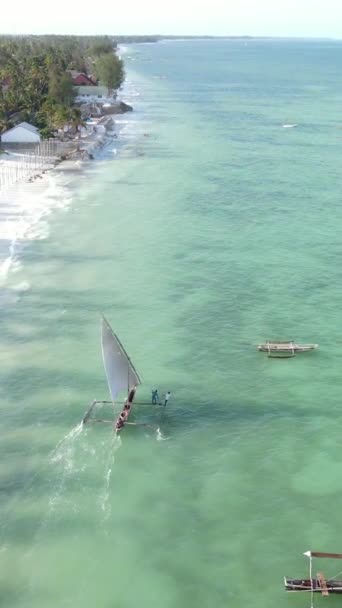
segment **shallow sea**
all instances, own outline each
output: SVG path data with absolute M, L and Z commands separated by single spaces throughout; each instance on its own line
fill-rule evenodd
M 2 286 L 0 326 L 1 425 L 0 460 L 0 601 L 7 608 L 73 607 L 130 608 L 210 608 L 214 606 L 299 607 L 310 603 L 307 595 L 287 596 L 282 588 L 282 575 L 303 576 L 308 572 L 303 550 L 342 551 L 339 529 L 342 496 L 341 407 L 342 383 L 342 336 L 339 332 L 342 302 L 342 201 L 341 197 L 342 95 L 342 43 L 322 41 L 203 40 L 175 41 L 128 47 L 125 53 L 127 69 L 126 99 L 134 104 L 135 113 L 122 117 L 120 138 L 107 147 L 94 164 L 53 173 L 55 192 L 50 193 L 49 214 L 34 216 L 31 233 L 27 228 L 17 240 Z M 132 420 L 161 427 L 162 437 L 147 427 L 125 427 L 118 441 L 107 426 L 77 427 L 91 399 L 108 397 L 102 365 L 99 338 L 100 312 L 106 316 L 124 344 L 143 380 L 138 399 L 148 401 L 152 387 L 173 394 L 167 409 L 137 404 Z M 319 351 L 283 360 L 270 359 L 256 351 L 255 344 L 268 338 L 320 343 Z M 323 566 L 327 576 L 336 574 L 336 564 L 328 562 Z M 4 232 L 0 245 L 5 249 L 12 244 Z

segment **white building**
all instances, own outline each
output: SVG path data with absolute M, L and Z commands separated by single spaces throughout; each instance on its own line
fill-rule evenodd
M 37 143 L 41 141 L 39 130 L 35 127 L 25 122 L 23 122 L 1 134 L 1 143 Z
M 103 86 L 81 86 L 77 87 L 73 87 L 76 95 L 75 102 L 78 103 L 108 103 L 112 102 L 115 97 L 114 94 L 112 96 L 108 96 L 108 89 Z

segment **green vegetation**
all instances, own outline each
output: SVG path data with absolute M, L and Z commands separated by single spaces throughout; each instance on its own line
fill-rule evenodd
M 82 123 L 81 115 L 78 109 L 73 107 L 74 101 L 74 92 L 70 69 L 89 74 L 96 72 L 110 92 L 120 87 L 124 78 L 123 62 L 115 55 L 116 43 L 110 37 L 73 36 L 0 36 L 0 133 L 23 120 L 31 123 L 39 128 L 43 136 L 49 137 L 58 129 L 67 124 L 73 125 L 77 131 Z
M 99 79 L 108 89 L 108 95 L 111 95 L 114 90 L 119 88 L 124 79 L 124 73 L 123 62 L 116 55 L 107 53 L 100 56 L 96 62 L 95 67 L 96 74 Z
M 92 56 L 94 57 L 98 57 L 102 55 L 108 54 L 113 52 L 113 45 L 111 42 L 107 41 L 99 41 L 92 46 L 90 50 Z

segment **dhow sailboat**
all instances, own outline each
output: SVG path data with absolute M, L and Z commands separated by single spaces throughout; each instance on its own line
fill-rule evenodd
M 118 337 L 113 331 L 107 320 L 103 316 L 101 326 L 101 336 L 102 354 L 104 367 L 111 399 L 111 401 L 101 401 L 95 400 L 91 403 L 82 420 L 83 424 L 90 422 L 111 422 L 114 426 L 115 431 L 118 432 L 127 424 L 136 424 L 134 423 L 129 423 L 128 419 L 132 410 L 134 400 L 137 388 L 141 383 L 139 375 L 123 346 Z M 97 418 L 92 416 L 95 410 L 97 405 L 109 403 L 114 405 L 122 391 L 126 391 L 126 397 L 123 402 L 122 410 L 116 420 L 110 420 Z

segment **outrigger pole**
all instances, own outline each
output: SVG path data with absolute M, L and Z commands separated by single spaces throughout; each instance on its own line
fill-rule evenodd
M 112 404 L 117 405 L 115 404 L 122 405 L 122 401 L 101 400 L 96 400 L 92 403 L 99 404 Z M 151 402 L 146 402 L 134 401 L 134 405 L 151 405 Z M 159 403 L 159 405 L 162 405 L 162 403 Z
M 316 551 L 306 551 L 308 552 L 304 552 L 304 555 L 311 558 L 312 557 L 330 558 L 335 559 L 342 559 L 342 554 L 338 553 L 314 552 Z
M 96 405 L 98 402 L 97 400 L 93 400 L 85 414 L 82 420 L 82 423 L 85 424 L 87 423 L 91 415 L 93 409 Z
M 84 415 L 82 421 L 83 424 L 95 422 L 102 422 L 114 424 L 114 428 L 116 432 L 120 431 L 127 423 L 136 426 L 154 427 L 145 423 L 128 423 L 128 417 L 131 411 L 137 387 L 141 382 L 139 375 L 118 337 L 113 331 L 106 319 L 102 316 L 101 331 L 101 341 L 103 362 L 111 400 L 93 400 Z M 121 404 L 121 411 L 116 420 L 111 420 L 93 417 L 92 416 L 93 411 L 97 404 L 110 404 L 113 408 L 116 402 Z M 127 395 L 124 403 L 116 401 L 120 393 L 126 390 L 127 386 Z M 139 402 L 145 405 L 151 405 L 146 402 Z
M 88 411 L 82 420 L 83 424 L 88 423 L 92 424 L 99 423 L 109 423 L 113 425 L 116 421 L 109 419 L 100 419 L 96 418 L 89 420 L 89 415 L 87 419 L 87 417 L 89 410 Z M 159 427 L 156 427 L 147 423 L 130 422 L 126 421 L 124 425 L 138 426 L 142 426 L 150 428 L 157 431 L 157 432 L 160 430 Z M 99 402 L 94 401 L 90 409 Z
M 93 400 L 90 405 L 88 409 L 86 411 L 82 420 L 83 424 L 85 424 L 89 422 L 115 422 L 113 419 L 113 421 L 101 419 L 97 419 L 89 420 L 93 410 L 97 404 L 120 404 L 121 406 L 122 401 L 118 401 L 114 402 L 109 400 Z M 135 405 L 151 405 L 150 402 L 135 402 Z M 137 423 L 129 423 L 130 424 L 135 425 L 139 423 Z M 143 426 L 149 426 L 147 425 L 143 424 L 145 425 Z M 128 424 L 126 421 L 125 424 Z

